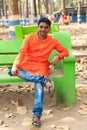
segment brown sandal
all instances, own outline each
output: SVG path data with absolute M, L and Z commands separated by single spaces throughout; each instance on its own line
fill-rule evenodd
M 32 123 L 34 126 L 40 127 L 41 125 L 40 120 L 40 116 L 33 116 Z

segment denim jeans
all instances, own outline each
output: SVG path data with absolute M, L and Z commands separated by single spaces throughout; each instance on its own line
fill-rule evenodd
M 42 115 L 43 107 L 44 92 L 44 83 L 47 79 L 45 76 L 37 75 L 30 73 L 22 69 L 18 69 L 18 77 L 19 77 L 29 82 L 34 82 L 35 95 L 34 98 L 34 106 L 32 110 L 34 116 L 35 115 L 41 116 Z

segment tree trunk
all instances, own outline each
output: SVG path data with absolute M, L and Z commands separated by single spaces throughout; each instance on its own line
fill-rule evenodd
M 50 0 L 43 0 L 44 6 L 46 10 L 46 14 L 49 14 L 50 10 L 49 12 L 49 6 L 48 8 L 49 4 L 48 5 L 49 1 Z
M 29 11 L 28 4 L 28 0 L 26 0 L 26 18 L 29 18 Z
M 86 1 L 86 23 L 87 21 L 87 0 Z
M 61 4 L 62 14 L 65 15 L 66 15 L 66 5 L 65 4 L 66 0 L 61 0 Z
M 28 4 L 28 0 L 26 0 L 26 25 L 29 25 L 29 11 Z
M 49 0 L 49 6 L 50 14 L 54 13 L 53 12 L 53 0 Z
M 21 0 L 20 0 L 19 7 L 19 13 L 21 19 L 22 17 L 22 11 Z
M 15 25 L 19 25 L 20 24 L 19 17 L 18 3 L 18 0 L 8 0 L 9 14 L 9 38 L 11 39 L 15 38 L 15 27 L 14 29 Z
M 38 0 L 38 14 L 42 13 L 41 12 L 40 9 L 41 11 L 40 4 L 40 0 Z
M 36 0 L 33 0 L 33 5 L 34 13 L 34 17 L 37 17 L 37 13 L 36 4 Z
M 19 14 L 18 5 L 18 0 L 8 0 L 9 11 L 9 15 L 18 15 Z
M 36 4 L 36 0 L 32 0 L 33 6 L 33 18 L 34 16 L 33 22 L 36 23 L 37 21 L 37 11 Z
M 2 0 L 2 12 L 3 16 L 5 16 L 4 5 L 4 1 L 6 0 Z
M 49 0 L 49 13 L 50 15 L 52 11 L 51 4 L 51 0 Z
M 82 1 L 78 0 L 78 8 L 77 19 L 78 23 L 81 23 L 81 13 L 80 15 L 81 9 L 81 2 Z

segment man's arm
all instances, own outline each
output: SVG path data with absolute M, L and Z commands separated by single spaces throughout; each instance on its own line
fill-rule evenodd
M 13 64 L 12 69 L 12 75 L 16 76 L 18 73 L 18 66 L 21 65 L 21 64 L 25 57 L 25 55 L 29 46 L 29 38 L 27 38 L 29 37 L 25 38 L 20 49 L 18 54 Z
M 56 54 L 50 63 L 52 66 L 55 66 L 59 60 L 63 59 L 64 57 L 69 55 L 69 51 L 63 46 L 62 45 L 62 44 L 58 42 L 59 41 L 55 39 L 55 50 L 59 51 L 58 52 L 58 54 Z

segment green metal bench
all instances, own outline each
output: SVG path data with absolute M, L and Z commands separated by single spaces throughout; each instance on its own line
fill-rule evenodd
M 49 77 L 53 79 L 55 88 L 55 101 L 56 105 L 63 106 L 70 105 L 74 105 L 76 101 L 75 88 L 75 58 L 72 54 L 71 44 L 70 33 L 66 32 L 56 32 L 52 34 L 55 38 L 59 39 L 60 42 L 69 50 L 70 54 L 69 56 L 64 58 L 64 59 L 59 61 L 55 68 L 51 70 L 51 73 Z M 12 40 L 0 40 L 0 67 L 9 66 L 11 66 L 18 52 L 21 45 L 23 39 L 16 39 Z M 7 71 L 2 71 L 0 68 L 0 83 L 6 83 L 21 82 L 25 82 L 25 81 L 15 76 L 9 76 Z M 54 50 L 53 50 L 49 58 L 50 61 L 57 52 Z
M 15 28 L 15 35 L 16 39 L 20 39 L 24 38 L 24 36 L 31 33 L 32 32 L 36 32 L 38 27 L 37 25 L 24 26 L 20 25 L 16 25 Z M 54 32 L 58 32 L 59 30 L 59 24 L 57 23 L 53 23 L 51 26 L 50 30 L 50 34 L 52 34 Z

